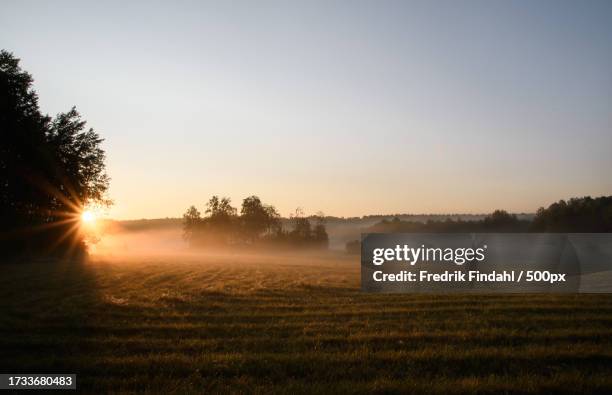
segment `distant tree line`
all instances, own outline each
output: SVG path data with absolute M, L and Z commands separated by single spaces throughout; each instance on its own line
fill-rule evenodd
M 292 229 L 284 229 L 280 215 L 274 206 L 262 203 L 258 196 L 250 196 L 244 199 L 239 214 L 237 209 L 231 205 L 231 199 L 224 197 L 212 196 L 206 204 L 204 215 L 194 206 L 189 207 L 183 216 L 183 237 L 194 247 L 239 245 L 248 246 L 274 246 L 327 248 L 329 239 L 325 226 L 325 218 L 323 214 L 307 218 L 299 208 L 291 217 Z
M 105 152 L 101 149 L 102 138 L 92 129 L 87 127 L 74 107 L 69 111 L 52 118 L 40 111 L 37 94 L 32 87 L 33 77 L 21 68 L 18 60 L 12 53 L 2 50 L 0 54 L 0 247 L 4 256 L 64 255 L 70 253 L 80 253 L 84 252 L 83 233 L 79 231 L 80 214 L 86 205 L 105 205 L 111 203 L 105 196 L 110 181 L 105 171 Z
M 530 221 L 518 219 L 516 215 L 507 212 L 503 210 L 496 210 L 491 214 L 486 216 L 481 220 L 473 220 L 475 221 L 448 218 L 442 221 L 429 220 L 425 222 L 401 221 L 397 217 L 390 220 L 385 219 L 369 228 L 367 232 L 411 233 L 448 233 L 471 232 L 524 232 L 528 230 L 530 226 Z
M 612 196 L 593 198 L 588 196 L 581 198 L 572 198 L 567 201 L 563 200 L 552 204 L 547 208 L 541 207 L 532 220 L 522 219 L 503 210 L 497 210 L 480 220 L 447 219 L 440 221 L 429 220 L 425 222 L 409 221 L 400 220 L 397 216 L 391 220 L 385 219 L 365 229 L 366 233 L 493 233 L 511 233 L 533 232 L 556 233 L 566 232 L 571 233 L 585 233 L 612 232 Z M 357 239 L 346 244 L 346 250 L 350 253 L 359 253 L 360 244 Z
M 566 201 L 562 200 L 552 204 L 547 208 L 540 208 L 537 212 L 530 229 L 539 232 L 548 232 L 601 233 L 612 232 L 612 196 L 605 196 L 594 198 L 589 196 L 581 198 L 573 198 Z

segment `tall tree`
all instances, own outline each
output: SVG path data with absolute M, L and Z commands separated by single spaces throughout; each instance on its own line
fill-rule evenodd
M 51 249 L 64 250 L 81 243 L 82 237 L 77 230 L 80 212 L 89 204 L 104 205 L 111 204 L 105 195 L 110 181 L 105 171 L 105 154 L 101 147 L 102 140 L 93 129 L 87 129 L 75 108 L 53 119 L 41 113 L 38 103 L 38 97 L 32 86 L 33 80 L 31 75 L 20 68 L 18 59 L 3 49 L 0 54 L 0 239 L 4 252 L 21 252 L 40 253 Z

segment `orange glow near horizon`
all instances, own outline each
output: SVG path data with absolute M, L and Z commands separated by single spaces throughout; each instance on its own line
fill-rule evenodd
M 81 216 L 81 220 L 84 224 L 91 225 L 95 223 L 96 219 L 96 214 L 91 210 L 86 210 L 82 212 Z

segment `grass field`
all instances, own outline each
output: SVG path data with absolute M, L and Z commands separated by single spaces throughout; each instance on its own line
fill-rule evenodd
M 612 393 L 612 295 L 491 295 L 368 295 L 359 291 L 359 265 L 356 259 L 332 254 L 325 256 L 265 256 L 223 255 L 140 258 L 99 258 L 87 263 L 40 263 L 0 265 L 0 373 L 77 373 L 79 389 L 89 393 L 146 391 L 152 393 L 319 393 L 324 392 L 347 393 L 541 393 Z

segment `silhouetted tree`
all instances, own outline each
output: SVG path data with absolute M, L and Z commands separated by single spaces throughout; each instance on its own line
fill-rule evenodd
M 264 205 L 257 196 L 251 196 L 244 199 L 242 205 L 240 218 L 242 223 L 244 233 L 248 241 L 252 242 L 258 239 L 263 233 L 270 232 L 278 227 L 280 216 L 274 207 L 270 205 Z
M 106 205 L 111 203 L 105 197 L 109 182 L 105 169 L 105 153 L 100 147 L 102 140 L 93 129 L 87 129 L 75 108 L 52 119 L 39 111 L 37 94 L 32 88 L 32 76 L 20 68 L 18 59 L 6 51 L 0 51 L 0 244 L 5 253 L 64 252 L 82 244 L 82 236 L 78 231 L 79 215 L 85 205 L 90 204 Z
M 322 212 L 318 212 L 314 217 L 316 221 L 313 231 L 313 241 L 321 246 L 327 247 L 329 243 L 329 238 L 326 230 L 325 223 L 325 216 Z
M 263 204 L 258 197 L 253 195 L 243 199 L 240 216 L 238 216 L 235 208 L 231 206 L 230 198 L 220 198 L 214 195 L 208 202 L 205 212 L 208 216 L 201 218 L 198 210 L 192 205 L 183 216 L 184 237 L 192 246 L 239 245 L 246 245 L 276 247 L 290 246 L 295 247 L 328 247 L 328 237 L 325 226 L 325 216 L 321 213 L 312 217 L 316 222 L 313 228 L 309 218 L 304 217 L 303 211 L 299 207 L 291 218 L 294 228 L 288 231 L 283 228 L 280 215 L 272 205 Z
M 207 207 L 205 213 L 208 214 L 211 219 L 220 220 L 225 220 L 237 215 L 237 209 L 231 206 L 231 199 L 226 197 L 219 199 L 219 197 L 215 195 L 207 202 L 206 207 Z
M 309 241 L 311 238 L 311 225 L 309 220 L 303 216 L 304 214 L 302 209 L 298 207 L 295 212 L 292 216 L 293 225 L 293 229 L 290 233 L 290 238 L 295 242 L 300 242 Z
M 504 210 L 495 210 L 492 214 L 484 218 L 482 222 L 483 229 L 487 231 L 501 232 L 508 231 L 514 231 L 519 230 L 521 224 L 516 215 L 510 214 Z M 521 227 L 524 231 L 525 227 Z
M 190 206 L 187 210 L 183 216 L 183 237 L 187 242 L 192 242 L 194 238 L 194 234 L 198 233 L 198 229 L 202 222 L 201 214 L 200 213 L 195 206 Z
M 206 243 L 219 244 L 229 244 L 233 242 L 236 237 L 238 230 L 238 226 L 237 209 L 231 205 L 231 199 L 227 197 L 220 198 L 216 195 L 211 197 L 207 203 L 205 212 L 208 216 L 204 218 L 205 231 L 203 232 Z

